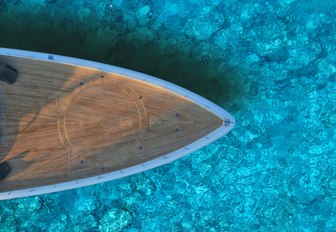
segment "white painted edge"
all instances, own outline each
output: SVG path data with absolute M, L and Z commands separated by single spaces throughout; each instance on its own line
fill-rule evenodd
M 235 120 L 229 113 L 217 105 L 194 93 L 179 86 L 149 75 L 123 68 L 111 65 L 75 58 L 45 53 L 5 48 L 0 48 L 0 55 L 4 55 L 16 57 L 29 58 L 33 59 L 79 66 L 84 66 L 96 69 L 102 72 L 111 72 L 129 78 L 138 80 L 161 87 L 184 97 L 207 109 L 223 119 L 228 124 L 224 124 L 219 128 L 202 138 L 185 147 L 163 156 L 141 164 L 117 171 L 93 177 L 51 185 L 33 188 L 18 190 L 7 192 L 0 192 L 0 200 L 31 196 L 42 194 L 50 193 L 77 188 L 116 179 L 145 171 L 171 162 L 195 151 L 211 143 L 220 138 L 230 131 L 235 126 Z

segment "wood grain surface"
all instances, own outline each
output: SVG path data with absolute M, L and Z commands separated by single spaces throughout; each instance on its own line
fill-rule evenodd
M 19 72 L 18 81 L 12 85 L 0 82 L 0 162 L 7 161 L 12 170 L 9 176 L 0 183 L 0 192 L 37 187 L 95 176 L 136 165 L 167 154 L 183 147 L 208 134 L 223 124 L 221 119 L 207 110 L 184 98 L 162 88 L 140 81 L 110 73 L 105 73 L 94 69 L 23 58 L 0 56 L 0 63 L 7 63 Z

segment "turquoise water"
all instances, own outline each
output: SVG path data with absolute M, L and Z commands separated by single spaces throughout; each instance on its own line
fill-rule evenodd
M 331 0 L 318 1 L 314 0 L 251 0 L 237 1 L 233 0 L 137 1 L 115 0 L 111 1 L 85 0 L 1 0 L 0 5 L 0 46 L 54 53 L 104 62 L 136 70 L 156 76 L 182 86 L 203 96 L 225 108 L 236 118 L 237 124 L 234 130 L 218 141 L 176 162 L 126 178 L 98 185 L 58 193 L 0 202 L 0 231 L 230 231 L 336 231 L 336 157 L 335 153 L 336 95 L 336 41 L 336 3 Z

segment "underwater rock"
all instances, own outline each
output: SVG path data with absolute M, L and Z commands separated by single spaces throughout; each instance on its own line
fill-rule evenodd
M 186 26 L 186 33 L 192 38 L 194 38 L 200 40 L 205 40 L 209 38 L 213 32 L 213 27 L 212 25 L 202 21 L 203 20 L 192 19 L 188 21 L 185 26 Z
M 260 56 L 261 60 L 261 61 L 266 62 L 271 62 L 275 61 L 278 62 L 282 62 L 286 61 L 289 57 L 289 53 L 287 49 L 288 48 L 282 47 L 280 49 L 274 50 L 262 56 Z
M 319 72 L 319 69 L 316 63 L 312 62 L 310 63 L 304 67 L 289 71 L 288 74 L 291 77 L 302 77 L 306 78 L 314 76 Z
M 258 94 L 258 92 L 259 86 L 257 82 L 253 82 L 250 87 L 249 90 L 249 94 L 252 96 L 257 96 Z
M 113 208 L 107 212 L 106 213 L 102 218 L 99 227 L 100 231 L 121 231 L 127 228 L 127 226 L 131 224 L 132 222 L 132 215 L 125 209 L 115 208 Z

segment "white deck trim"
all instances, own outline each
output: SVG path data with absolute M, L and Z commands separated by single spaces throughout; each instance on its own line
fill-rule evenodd
M 58 55 L 14 49 L 0 48 L 0 55 L 14 56 L 15 57 L 29 58 L 46 61 L 73 65 L 78 66 L 84 66 L 99 70 L 103 72 L 110 72 L 118 74 L 128 78 L 139 80 L 158 86 L 162 87 L 170 91 L 185 97 L 212 112 L 224 120 L 230 121 L 229 125 L 224 125 L 202 138 L 185 147 L 163 156 L 141 164 L 117 171 L 93 177 L 51 185 L 8 192 L 0 192 L 0 200 L 50 193 L 77 188 L 116 179 L 138 173 L 169 163 L 201 148 L 211 143 L 220 138 L 231 130 L 235 124 L 234 118 L 226 111 L 217 105 L 194 93 L 181 87 L 163 80 L 138 72 L 119 67 L 91 61 Z

